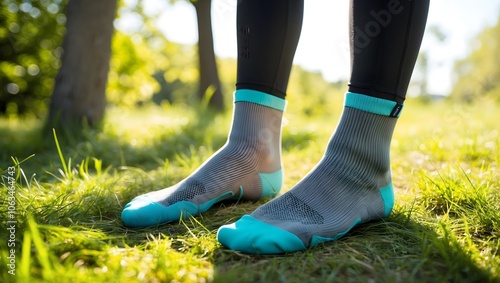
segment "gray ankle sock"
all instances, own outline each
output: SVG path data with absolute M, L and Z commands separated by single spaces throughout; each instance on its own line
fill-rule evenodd
M 257 208 L 250 216 L 246 215 L 235 223 L 223 226 L 218 230 L 218 238 L 221 243 L 229 248 L 245 252 L 269 254 L 295 251 L 304 249 L 322 242 L 336 240 L 344 235 L 357 224 L 388 216 L 394 204 L 394 198 L 390 168 L 390 140 L 402 105 L 390 101 L 349 92 L 346 97 L 346 103 L 338 126 L 331 138 L 325 154 L 316 167 L 296 185 L 283 195 Z
M 389 147 L 392 134 L 397 119 L 378 115 L 347 107 L 344 111 L 339 125 L 329 143 L 326 153 L 320 162 L 307 176 L 288 192 L 276 199 L 258 208 L 250 215 L 273 226 L 282 228 L 296 235 L 308 246 L 314 236 L 328 238 L 335 237 L 349 230 L 358 223 L 384 217 L 387 212 L 380 190 L 391 184 L 389 152 Z
M 134 227 L 147 226 L 174 221 L 205 211 L 216 202 L 231 198 L 238 199 L 256 200 L 263 197 L 274 197 L 281 188 L 282 182 L 281 159 L 281 124 L 284 105 L 284 100 L 263 93 L 246 90 L 236 91 L 232 125 L 227 143 L 188 177 L 174 186 L 140 196 L 131 201 L 125 208 L 122 214 L 122 218 L 126 225 Z

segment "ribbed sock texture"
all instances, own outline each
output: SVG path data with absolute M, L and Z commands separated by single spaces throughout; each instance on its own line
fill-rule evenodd
M 149 199 L 164 206 L 168 206 L 181 201 L 188 201 L 197 205 L 202 204 L 230 191 L 237 197 L 241 194 L 240 186 L 244 189 L 241 199 L 255 200 L 261 198 L 262 188 L 259 173 L 271 173 L 281 169 L 281 129 L 282 111 L 254 103 L 248 102 L 236 102 L 233 114 L 233 122 L 227 143 L 188 177 L 174 186 L 146 194 Z
M 397 119 L 356 109 L 351 107 L 345 107 L 338 126 L 331 138 L 325 154 L 317 166 L 294 187 L 278 198 L 274 199 L 260 207 L 251 214 L 252 217 L 295 234 L 301 239 L 306 247 L 310 245 L 313 236 L 329 238 L 336 238 L 349 230 L 358 223 L 384 217 L 387 212 L 379 189 L 391 184 L 390 161 L 389 149 L 392 135 Z
M 227 199 L 238 199 L 255 200 L 265 197 L 274 197 L 280 190 L 282 185 L 281 154 L 281 124 L 285 101 L 265 93 L 249 90 L 238 90 L 235 94 L 235 102 L 231 129 L 227 143 L 189 176 L 177 184 L 167 188 L 138 196 L 125 205 L 121 215 L 122 220 L 127 227 L 146 227 L 171 222 L 205 212 L 215 203 Z

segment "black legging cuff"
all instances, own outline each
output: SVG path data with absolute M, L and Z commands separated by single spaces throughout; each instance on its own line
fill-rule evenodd
M 268 93 L 281 98 L 285 97 L 295 51 L 300 37 L 303 15 L 303 0 L 247 0 L 238 2 L 237 11 L 237 32 L 238 54 L 237 80 L 236 89 L 252 89 Z
M 429 0 L 352 0 L 350 17 L 351 59 L 352 70 L 349 85 L 349 91 L 395 101 L 400 103 L 404 101 L 421 43 L 426 23 L 429 5 Z
M 404 101 L 423 36 L 430 0 L 351 0 L 350 26 L 351 50 L 351 77 L 349 83 L 349 91 L 395 101 L 400 103 Z M 303 15 L 303 0 L 247 0 L 238 2 L 237 15 L 238 62 L 236 89 L 252 89 L 268 93 L 281 98 L 285 98 L 294 55 L 300 35 Z

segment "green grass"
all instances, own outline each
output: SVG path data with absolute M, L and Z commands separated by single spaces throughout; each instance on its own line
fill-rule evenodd
M 143 229 L 129 229 L 123 226 L 119 216 L 124 205 L 136 195 L 167 186 L 184 178 L 224 143 L 230 123 L 231 111 L 219 115 L 182 106 L 149 107 L 136 110 L 110 109 L 102 131 L 87 129 L 79 137 L 57 132 L 59 147 L 55 143 L 52 131 L 42 132 L 42 122 L 30 119 L 0 119 L 0 171 L 2 175 L 0 203 L 0 221 L 8 221 L 8 188 L 12 185 L 16 193 L 15 276 L 8 274 L 9 252 L 7 245 L 10 235 L 8 230 L 0 229 L 0 282 L 394 282 L 500 282 L 500 149 L 500 106 L 483 100 L 471 106 L 446 103 L 423 104 L 410 99 L 397 126 L 392 145 L 392 165 L 397 197 L 395 211 L 384 221 L 364 224 L 341 239 L 303 252 L 274 256 L 254 256 L 227 250 L 219 245 L 215 238 L 217 228 L 250 212 L 265 201 L 220 204 L 203 215 L 182 222 Z M 283 157 L 286 171 L 285 190 L 289 188 L 314 166 L 321 156 L 340 115 L 342 98 L 338 95 L 324 102 L 319 111 L 312 113 L 291 98 L 283 134 Z M 15 166 L 16 180 L 9 184 L 9 166 Z

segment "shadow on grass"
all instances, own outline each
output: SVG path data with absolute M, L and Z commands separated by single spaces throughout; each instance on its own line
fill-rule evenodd
M 62 161 L 57 149 L 52 129 L 44 128 L 43 121 L 32 121 L 28 124 L 19 123 L 15 124 L 4 123 L 0 125 L 0 172 L 6 173 L 8 167 L 16 165 L 12 158 L 21 161 L 29 157 L 20 167 L 24 175 L 16 180 L 18 204 L 18 212 L 17 219 L 22 231 L 28 213 L 32 215 L 35 221 L 42 225 L 51 225 L 65 227 L 73 227 L 80 226 L 103 231 L 111 237 L 122 237 L 127 232 L 120 221 L 120 214 L 124 204 L 140 192 L 158 189 L 157 181 L 148 176 L 148 171 L 162 168 L 167 160 L 175 160 L 177 156 L 190 156 L 194 147 L 207 146 L 219 148 L 225 142 L 225 136 L 214 136 L 210 139 L 206 139 L 204 134 L 207 128 L 211 127 L 218 114 L 207 110 L 199 110 L 199 114 L 176 131 L 181 134 L 159 133 L 154 140 L 139 147 L 132 146 L 128 141 L 121 139 L 118 133 L 109 133 L 87 127 L 80 131 L 75 131 L 70 129 L 56 132 L 62 155 Z M 0 210 L 2 223 L 7 221 L 7 205 L 1 205 Z M 0 235 L 3 239 L 8 236 L 2 229 Z M 113 171 L 128 171 L 124 174 L 113 174 Z M 7 198 L 6 189 L 1 196 Z M 134 237 L 140 239 L 145 233 Z M 5 185 L 7 180 L 2 180 Z M 130 241 L 136 242 L 134 238 Z
M 176 155 L 181 154 L 190 155 L 192 146 L 196 148 L 205 145 L 204 133 L 206 128 L 210 126 L 218 114 L 207 110 L 200 110 L 199 115 L 186 124 L 179 126 L 178 134 L 167 133 L 158 135 L 156 139 L 142 146 L 132 146 L 129 141 L 121 139 L 118 133 L 107 133 L 97 129 L 85 127 L 80 132 L 69 129 L 57 131 L 57 136 L 66 162 L 71 159 L 74 166 L 87 158 L 95 158 L 102 161 L 102 166 L 117 168 L 121 166 L 136 167 L 146 171 L 158 168 L 167 159 L 174 159 Z M 0 145 L 2 149 L 0 156 L 0 171 L 13 164 L 11 157 L 15 157 L 21 160 L 34 154 L 35 156 L 23 165 L 23 169 L 28 172 L 56 172 L 61 166 L 60 158 L 57 152 L 52 129 L 43 127 L 42 121 L 36 121 L 25 127 L 21 126 L 16 127 L 0 124 Z M 214 136 L 210 146 L 219 147 L 224 143 L 225 137 Z
M 219 282 L 493 282 L 492 275 L 480 265 L 444 227 L 432 227 L 419 223 L 403 213 L 396 212 L 384 221 L 362 224 L 337 241 L 323 244 L 306 251 L 282 255 L 265 256 L 261 255 L 247 255 L 221 248 L 215 253 L 214 262 L 216 267 L 214 281 Z

